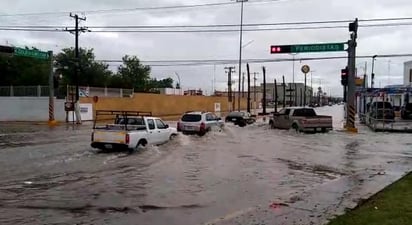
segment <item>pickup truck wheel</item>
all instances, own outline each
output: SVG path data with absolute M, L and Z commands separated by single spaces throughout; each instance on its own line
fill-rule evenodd
M 139 140 L 139 142 L 137 144 L 136 148 L 139 148 L 137 147 L 141 146 L 145 147 L 147 144 L 147 140 L 143 139 Z
M 293 129 L 297 132 L 299 132 L 299 126 L 295 123 L 292 124 L 292 129 Z

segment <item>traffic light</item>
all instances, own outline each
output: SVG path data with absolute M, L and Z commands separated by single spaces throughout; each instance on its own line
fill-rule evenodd
M 273 54 L 292 53 L 291 52 L 291 45 L 274 45 L 270 47 L 270 53 Z
M 347 86 L 348 84 L 348 68 L 344 68 L 346 69 L 342 69 L 341 72 L 341 83 L 343 86 Z
M 4 46 L 0 45 L 0 53 L 7 53 L 11 54 L 14 53 L 14 47 L 6 46 Z

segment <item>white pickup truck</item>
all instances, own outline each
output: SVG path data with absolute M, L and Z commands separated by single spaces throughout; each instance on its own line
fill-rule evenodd
M 98 110 L 96 114 L 93 130 L 91 137 L 91 146 L 98 149 L 105 150 L 117 149 L 124 150 L 134 150 L 141 146 L 152 145 L 159 145 L 167 142 L 172 139 L 178 134 L 176 128 L 172 128 L 158 117 L 151 117 L 151 113 L 130 111 L 116 111 Z M 99 119 L 102 121 L 110 120 L 114 122 L 102 126 L 98 126 Z
M 269 120 L 269 124 L 272 128 L 285 129 L 293 129 L 299 132 L 327 132 L 333 129 L 332 117 L 330 116 L 317 115 L 313 108 L 305 107 L 285 107 L 279 113 L 274 113 L 273 117 Z

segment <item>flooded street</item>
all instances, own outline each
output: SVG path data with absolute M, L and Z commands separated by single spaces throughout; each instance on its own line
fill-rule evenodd
M 52 129 L 40 126 L 24 127 L 17 125 L 10 126 L 1 124 L 0 137 L 0 224 L 177 224 L 282 224 L 275 218 L 281 214 L 274 209 L 286 208 L 304 202 L 305 196 L 318 204 L 323 204 L 313 193 L 318 190 L 320 196 L 325 196 L 326 187 L 343 189 L 350 185 L 351 197 L 338 204 L 349 204 L 353 198 L 358 198 L 356 191 L 369 193 L 368 186 L 376 187 L 374 177 L 382 176 L 382 182 L 389 182 L 391 178 L 385 179 L 385 174 L 399 176 L 412 169 L 412 141 L 409 134 L 374 133 L 361 126 L 358 134 L 349 134 L 338 130 L 342 128 L 343 106 L 317 108 L 318 114 L 333 115 L 335 131 L 325 134 L 300 134 L 291 131 L 271 130 L 267 124 L 262 122 L 243 128 L 236 127 L 228 124 L 222 132 L 214 131 L 203 137 L 181 135 L 170 143 L 160 146 L 147 148 L 132 154 L 122 153 L 100 153 L 90 147 L 91 126 L 86 125 L 76 128 L 62 126 Z M 294 223 L 282 214 L 283 224 L 306 224 L 308 220 Z

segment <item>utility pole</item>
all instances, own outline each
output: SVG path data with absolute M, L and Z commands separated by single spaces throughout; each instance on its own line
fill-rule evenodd
M 245 65 L 247 66 L 247 87 L 248 91 L 247 96 L 247 112 L 250 113 L 251 98 L 250 93 L 250 71 L 249 64 Z
M 275 107 L 274 105 L 275 109 L 275 112 L 277 112 L 278 100 L 278 94 L 277 85 L 277 81 L 278 80 L 274 79 L 274 83 L 275 87 L 274 86 L 275 98 L 274 96 L 275 103 Z
M 355 94 L 356 90 L 355 81 L 356 54 L 357 42 L 356 44 L 358 25 L 358 20 L 356 17 L 355 21 L 349 24 L 349 32 L 351 32 L 350 37 L 351 38 L 348 42 L 349 47 L 348 50 L 348 93 L 347 112 L 346 129 L 351 132 L 357 132 L 355 125 L 355 116 L 356 112 L 355 105 Z
M 87 27 L 80 27 L 79 29 L 79 22 L 81 21 L 85 21 L 87 17 L 79 17 L 76 13 L 74 16 L 71 12 L 69 16 L 75 19 L 75 28 L 73 29 L 67 29 L 67 28 L 64 30 L 71 32 L 69 33 L 74 33 L 75 37 L 75 72 L 74 76 L 76 84 L 76 95 L 75 102 L 76 122 L 77 124 L 81 124 L 80 110 L 79 101 L 79 72 L 80 68 L 79 51 L 79 45 L 78 41 L 79 36 L 79 32 L 83 32 L 87 31 Z
M 244 86 L 245 78 L 245 74 L 243 71 L 242 76 L 242 98 L 246 97 L 244 95 Z
M 256 114 L 257 104 L 256 99 L 257 101 L 256 96 L 256 82 L 257 80 L 256 75 L 259 73 L 257 72 L 252 73 L 254 74 L 254 79 L 253 77 L 254 81 L 254 111 L 255 109 L 254 114 Z
M 239 59 L 238 78 L 239 78 L 238 81 L 239 81 L 238 86 L 238 95 L 239 93 L 238 100 L 238 111 L 240 111 L 240 97 L 241 85 L 240 80 L 241 82 L 241 78 L 242 70 L 241 72 L 242 66 L 242 50 L 243 32 L 243 14 L 244 2 L 246 2 L 249 0 L 236 0 L 236 2 L 240 2 L 241 3 L 240 22 L 240 28 L 239 47 Z
M 297 94 L 297 83 L 294 83 L 294 106 L 297 106 L 297 97 L 298 99 Z
M 374 63 L 376 59 L 377 55 L 374 55 L 372 58 L 372 62 L 371 77 L 371 88 L 374 88 L 374 80 L 375 76 L 374 71 Z
M 262 101 L 263 109 L 263 115 L 266 115 L 266 68 L 264 67 L 262 67 L 263 73 L 263 103 Z
M 283 94 L 283 104 L 282 106 L 283 108 L 286 107 L 286 89 L 285 78 L 286 77 L 282 76 L 282 80 Z
M 231 76 L 233 71 L 234 73 L 234 67 L 225 67 L 226 71 L 227 69 L 226 73 L 228 73 L 228 99 L 229 105 L 231 108 L 232 98 L 232 78 Z M 234 109 L 231 109 L 228 111 L 232 111 Z

